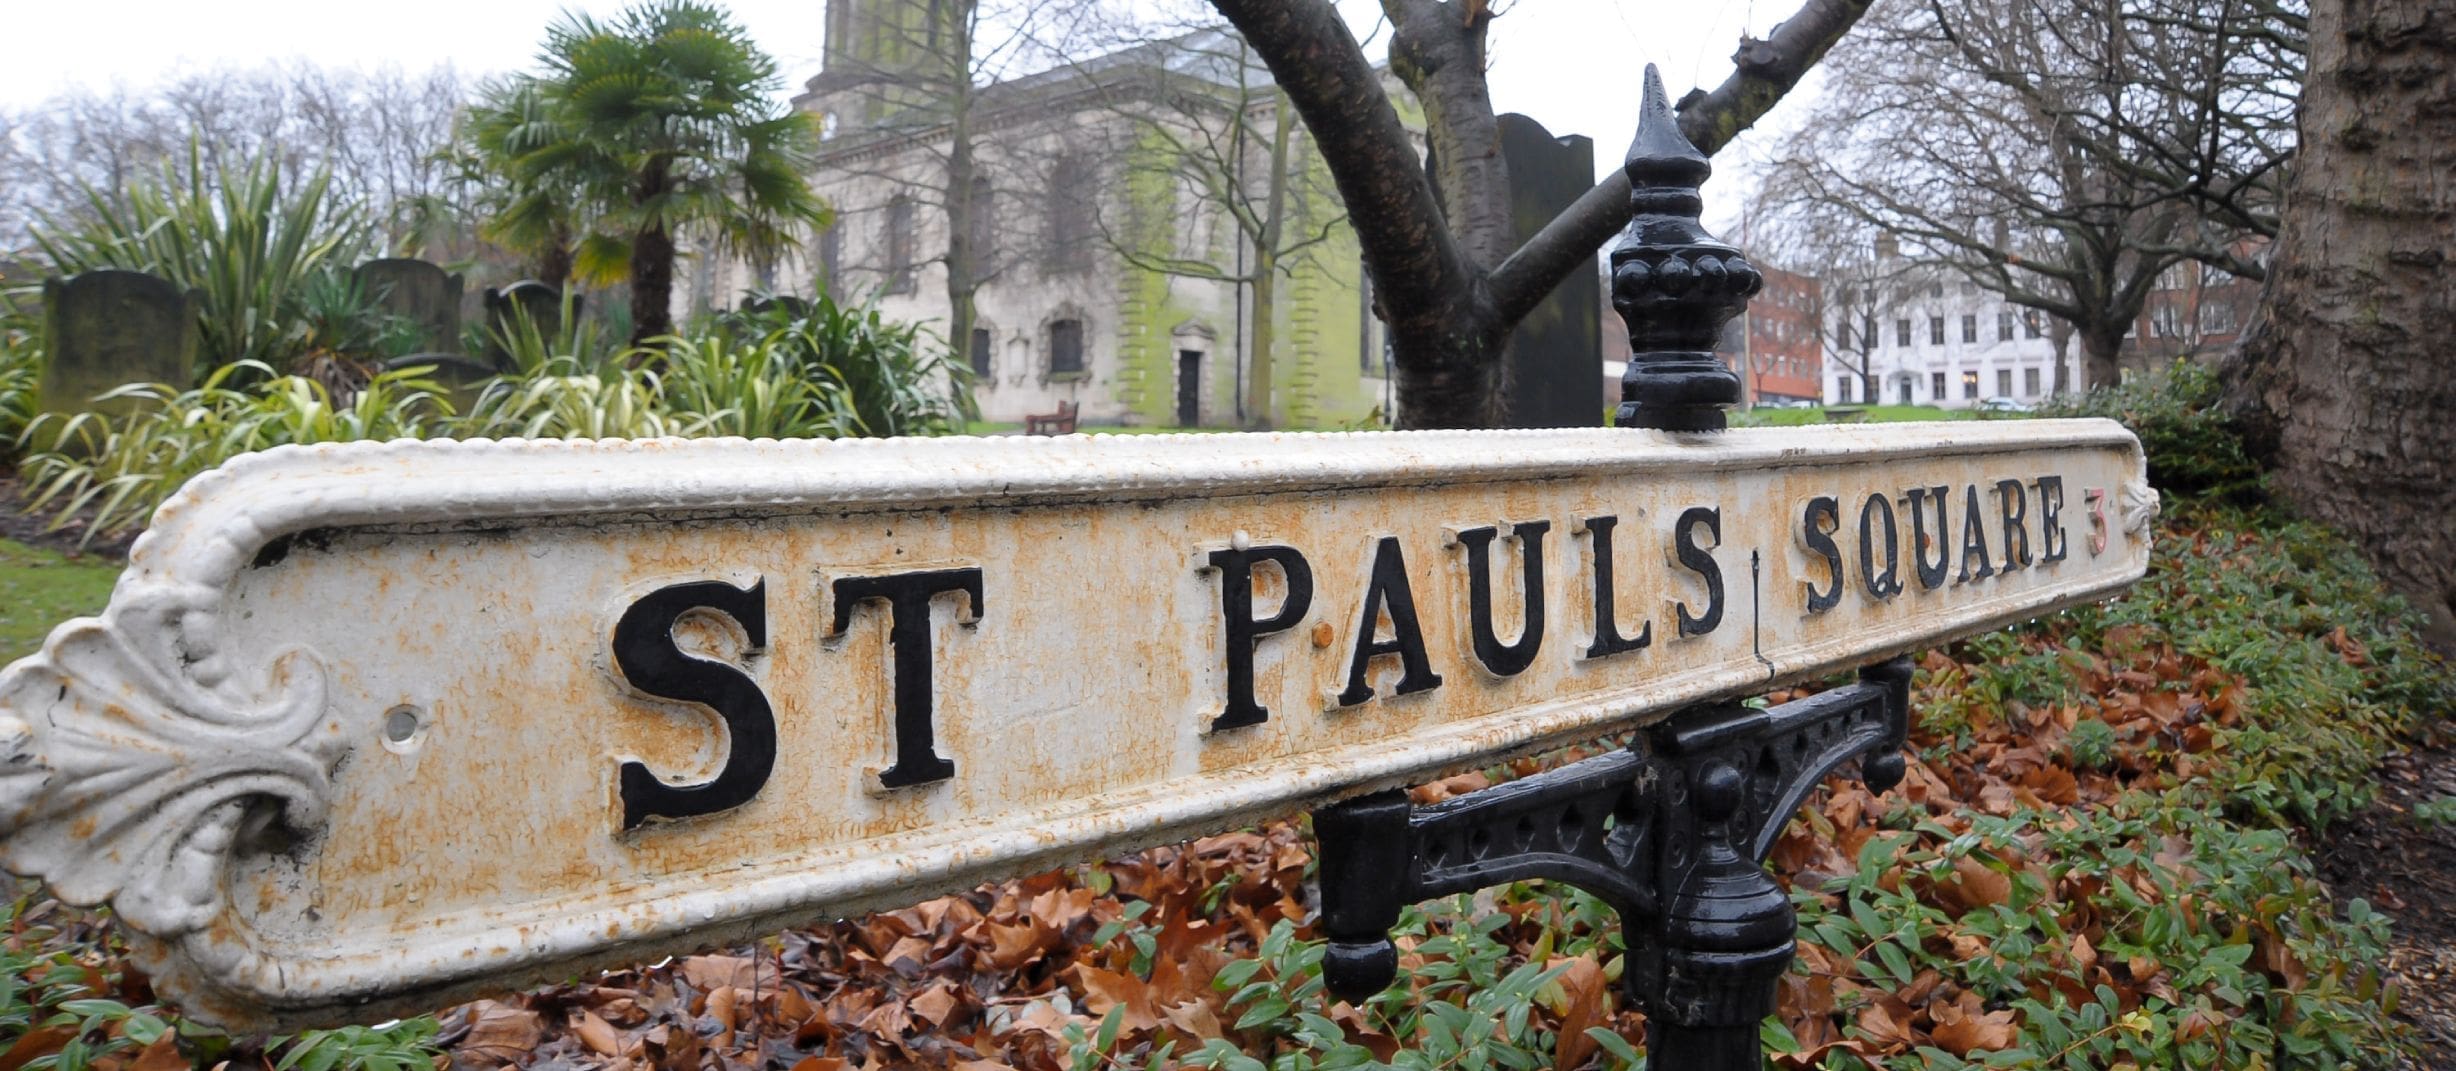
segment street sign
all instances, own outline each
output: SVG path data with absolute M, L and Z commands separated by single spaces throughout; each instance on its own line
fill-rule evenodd
M 101 618 L 71 621 L 0 677 L 0 862 L 77 902 L 113 905 L 159 987 L 202 1016 L 251 1027 L 354 1020 L 432 1008 L 455 996 L 911 900 L 993 877 L 1201 833 L 1654 720 L 1684 703 L 1754 693 L 2112 594 L 2145 572 L 2155 503 L 2134 437 L 2107 420 L 1950 422 L 1693 434 L 1619 430 L 820 441 L 407 442 L 280 448 L 200 476 L 159 512 Z

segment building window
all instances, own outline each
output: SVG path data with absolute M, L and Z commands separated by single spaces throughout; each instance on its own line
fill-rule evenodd
M 2198 316 L 2200 330 L 2205 334 L 2223 334 L 2235 331 L 2237 325 L 2233 306 L 2226 302 L 2210 300 L 2204 296 Z
M 1940 283 L 1931 284 L 1930 293 L 1930 297 L 1941 297 L 1943 293 L 1943 289 Z
M 2033 397 L 2041 394 L 2041 373 L 2040 369 L 2033 367 L 2024 369 L 2023 373 L 2024 395 Z
M 1897 346 L 1906 348 L 1912 345 L 1911 328 L 1911 321 L 1906 318 L 1898 318 L 1896 322 Z
M 2185 335 L 2184 320 L 2179 307 L 2170 301 L 2155 304 L 2151 309 L 2149 337 L 2179 338 Z
M 1050 362 L 1049 369 L 1052 374 L 1080 373 L 1084 371 L 1083 334 L 1081 320 L 1062 319 L 1051 322 L 1048 329 Z
M 1068 159 L 1053 169 L 1046 216 L 1050 263 L 1054 270 L 1077 271 L 1087 269 L 1091 262 L 1092 213 L 1095 176 L 1090 165 L 1078 159 Z
M 2023 318 L 2026 337 L 2032 339 L 2041 338 L 2043 334 L 2041 320 L 2041 314 L 2035 310 L 2025 311 Z
M 884 245 L 887 263 L 887 290 L 891 293 L 908 293 L 915 289 L 914 267 L 913 203 L 909 198 L 899 195 L 889 204 Z
M 1861 328 L 1861 343 L 1866 350 L 1873 351 L 1881 345 L 1876 318 L 1872 316 L 1863 317 Z
M 1837 378 L 1836 385 L 1836 396 L 1839 403 L 1846 404 L 1852 403 L 1853 398 L 1852 381 L 1848 376 Z
M 1945 344 L 1945 319 L 1941 316 L 1932 316 L 1929 323 L 1929 333 L 1931 344 L 1940 346 Z
M 2011 369 L 1999 369 L 1996 374 L 1997 395 L 2009 397 L 2013 394 L 2013 374 Z
M 2013 314 L 2008 310 L 1999 312 L 1997 320 L 1997 341 L 2010 341 L 2014 339 Z
M 1931 400 L 1940 401 L 1946 398 L 1947 382 L 1946 373 L 1939 371 L 1931 373 Z
M 1966 314 L 1961 317 L 1961 334 L 1962 342 L 1966 344 L 1974 344 L 1978 341 L 1977 318 L 1974 314 Z
M 975 376 L 987 379 L 991 372 L 993 343 L 993 332 L 988 328 L 975 326 L 970 333 L 969 356 L 970 367 Z
M 1979 381 L 1979 375 L 1976 370 L 1962 372 L 1962 398 L 1967 399 L 1974 399 L 1978 397 Z
M 968 234 L 975 280 L 993 271 L 996 259 L 996 241 L 994 191 L 987 177 L 977 176 L 971 182 L 968 209 Z

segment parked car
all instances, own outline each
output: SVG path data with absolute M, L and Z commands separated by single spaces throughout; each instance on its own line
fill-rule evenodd
M 2025 413 L 2034 411 L 2034 406 L 2014 398 L 2003 396 L 1984 398 L 1977 407 L 1981 412 L 2010 413 Z

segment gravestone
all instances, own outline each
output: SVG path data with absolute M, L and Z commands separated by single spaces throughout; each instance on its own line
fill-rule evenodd
M 98 407 L 93 398 L 126 384 L 163 382 L 184 388 L 194 379 L 200 332 L 196 297 L 155 275 L 122 270 L 100 270 L 44 281 L 44 302 L 47 346 L 37 388 L 42 411 L 68 415 L 95 410 L 125 410 L 133 401 L 117 401 Z
M 1601 326 L 1596 312 L 1601 300 L 1600 280 L 1594 271 L 1573 271 L 1513 329 L 1508 348 L 1507 426 L 1524 428 L 1596 426 L 1603 421 Z M 1514 113 L 1498 117 L 1501 147 L 1510 178 L 1512 223 L 1520 242 L 1532 236 L 1593 185 L 1593 146 L 1590 138 L 1578 135 L 1555 138 L 1536 120 Z
M 417 352 L 454 353 L 460 349 L 462 275 L 448 272 L 431 262 L 410 258 L 382 258 L 363 263 L 356 268 L 353 276 L 368 300 L 392 314 L 406 318 L 418 327 Z
M 523 318 L 542 337 L 550 341 L 559 336 L 563 326 L 564 294 L 557 288 L 536 280 L 522 280 L 501 288 L 488 288 L 484 293 L 485 322 L 489 332 L 486 342 L 486 360 L 495 369 L 508 369 L 511 357 L 503 342 L 505 338 L 521 336 Z M 583 299 L 574 294 L 569 301 L 571 314 L 575 319 L 580 315 Z
M 790 295 L 777 295 L 755 296 L 745 295 L 738 306 L 741 313 L 761 317 L 780 307 L 791 319 L 805 319 L 813 312 L 813 304 L 809 299 Z

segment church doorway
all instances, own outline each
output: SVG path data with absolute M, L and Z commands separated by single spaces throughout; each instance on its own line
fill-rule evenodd
M 1200 383 L 1202 352 L 1195 350 L 1178 350 L 1176 424 L 1180 427 L 1195 427 L 1200 425 Z

